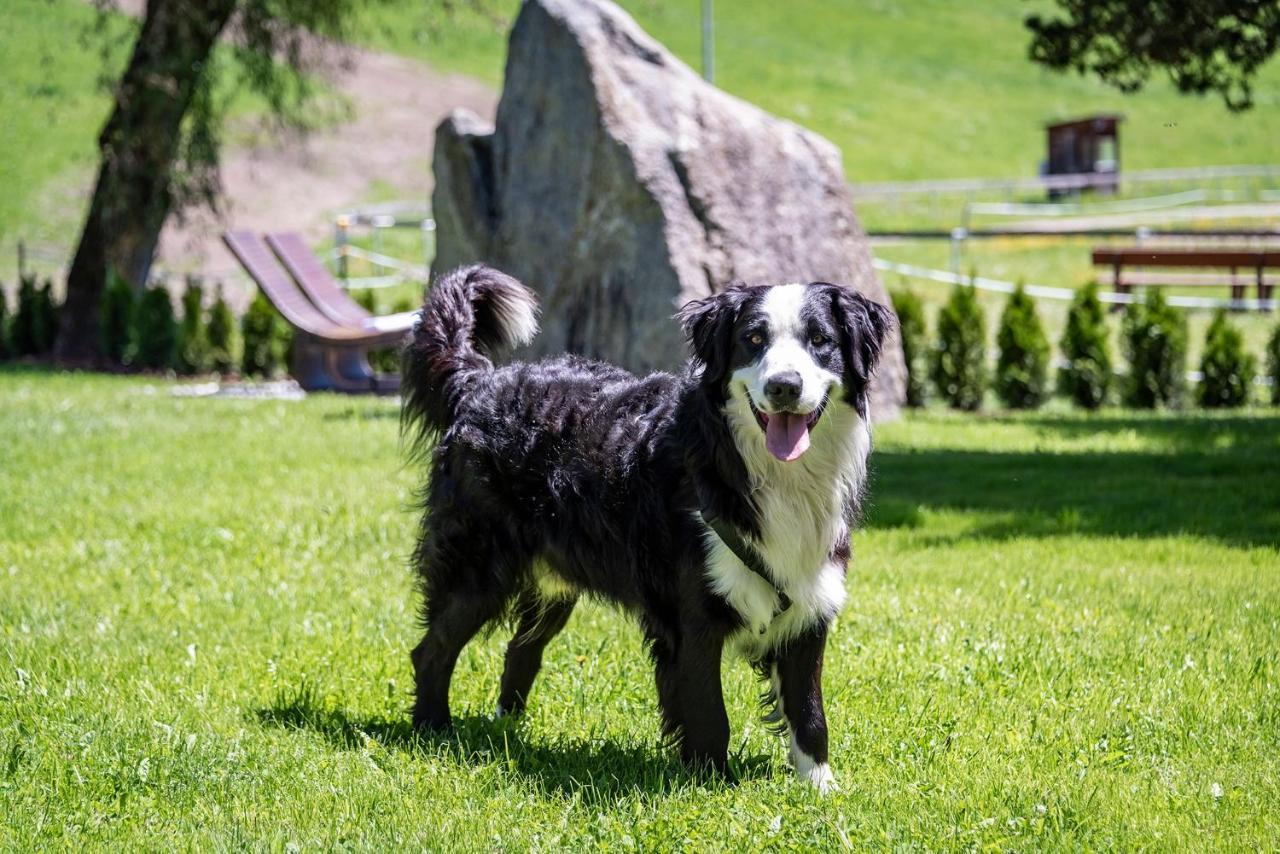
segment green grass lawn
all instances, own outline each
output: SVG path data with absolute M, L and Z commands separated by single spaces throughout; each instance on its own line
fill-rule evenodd
M 458 666 L 455 735 L 416 741 L 407 725 L 417 604 L 405 559 L 413 538 L 416 471 L 401 464 L 394 401 L 315 396 L 299 403 L 175 398 L 164 380 L 0 371 L 0 814 L 0 848 L 622 848 L 1109 848 L 1270 849 L 1280 836 L 1280 470 L 1280 413 L 1256 409 L 1230 416 L 1043 413 L 965 417 L 930 411 L 878 429 L 868 525 L 856 537 L 848 606 L 833 632 L 825 675 L 839 792 L 824 801 L 789 778 L 780 741 L 757 722 L 755 678 L 740 661 L 725 668 L 739 787 L 691 781 L 658 742 L 651 674 L 632 622 L 603 606 L 584 606 L 552 647 L 526 719 L 498 726 L 487 717 L 495 702 L 504 633 L 470 646 Z
M 1140 95 L 1124 96 L 1093 80 L 1041 70 L 1027 59 L 1028 36 L 1022 18 L 1047 4 L 984 0 L 960 4 L 943 0 L 881 0 L 877 2 L 737 0 L 715 4 L 716 81 L 723 89 L 824 134 L 842 148 L 848 176 L 855 182 L 974 176 L 1034 176 L 1045 153 L 1044 122 L 1100 111 L 1124 112 L 1121 142 L 1123 165 L 1129 169 L 1275 161 L 1280 125 L 1280 60 L 1267 63 L 1257 81 L 1257 108 L 1248 114 L 1232 115 L 1216 99 L 1181 96 L 1162 77 Z M 392 0 L 368 8 L 361 37 L 368 43 L 500 83 L 505 55 L 505 24 L 518 4 L 505 0 L 487 4 L 488 15 L 459 12 L 449 17 L 411 0 Z M 642 26 L 693 67 L 701 67 L 700 3 L 657 0 L 621 0 Z

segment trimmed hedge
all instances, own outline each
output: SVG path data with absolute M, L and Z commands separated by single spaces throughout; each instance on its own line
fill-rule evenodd
M 124 278 L 113 271 L 109 276 L 99 304 L 99 352 L 106 358 L 116 363 L 124 363 L 130 354 L 131 329 L 135 307 L 134 289 Z
M 913 291 L 902 290 L 891 293 L 892 305 L 898 319 L 900 341 L 907 372 L 906 383 L 906 406 L 911 407 L 923 407 L 927 398 L 927 326 L 922 302 Z
M 937 340 L 932 354 L 931 375 L 940 396 L 953 408 L 966 411 L 976 411 L 981 407 L 985 382 L 985 319 L 973 288 L 957 284 L 939 315 L 937 325 Z
M 1154 408 L 1161 405 L 1176 407 L 1182 404 L 1185 393 L 1185 369 L 1187 354 L 1187 323 L 1183 313 L 1169 306 L 1160 288 L 1149 288 L 1142 302 L 1131 303 L 1126 310 L 1123 325 L 1123 335 L 1130 371 L 1124 386 L 1125 404 L 1137 408 Z
M 998 353 L 994 386 L 995 393 L 1007 407 L 1015 409 L 1034 409 L 1043 404 L 1048 395 L 1048 372 L 1050 348 L 1043 326 L 1036 312 L 1035 301 L 1026 294 L 1024 286 L 1020 282 L 1009 298 L 1001 315 L 997 336 Z
M 1076 405 L 1089 410 L 1094 410 L 1105 404 L 1112 381 L 1112 362 L 1105 311 L 1098 297 L 1098 284 L 1092 281 L 1074 296 L 1068 312 L 1066 325 L 1060 345 L 1062 356 L 1068 364 L 1059 371 L 1058 384 L 1060 393 L 1071 398 Z
M 291 342 L 290 328 L 263 294 L 258 291 L 241 320 L 241 327 L 243 344 L 242 373 L 247 376 L 274 377 L 287 367 L 288 354 Z
M 1198 398 L 1201 405 L 1207 408 L 1230 408 L 1243 406 L 1249 402 L 1250 391 L 1256 372 L 1256 361 L 1245 351 L 1243 337 L 1239 330 L 1228 322 L 1225 310 L 1219 309 L 1208 327 L 1201 363 L 1202 380 L 1198 389 Z
M 9 337 L 9 322 L 7 297 L 2 283 L 0 283 L 0 360 L 6 359 L 10 356 Z
M 164 286 L 155 286 L 145 291 L 135 306 L 131 345 L 132 361 L 139 367 L 158 370 L 172 368 L 175 362 L 177 339 L 177 329 L 171 296 Z
M 52 283 L 46 280 L 44 287 L 38 287 L 36 278 L 30 275 L 22 277 L 19 287 L 17 307 L 10 328 L 10 349 L 15 356 L 38 356 L 47 354 L 52 350 L 58 331 L 59 315 L 58 308 L 53 298 Z
M 209 350 L 209 365 L 212 370 L 222 374 L 228 374 L 234 371 L 239 363 L 238 329 L 235 317 L 224 296 L 221 286 L 216 289 L 214 302 L 210 310 L 207 331 L 207 339 Z
M 1267 345 L 1267 368 L 1271 383 L 1271 401 L 1273 405 L 1280 406 L 1280 326 L 1278 324 Z
M 203 289 L 198 278 L 188 277 L 182 298 L 183 314 L 178 331 L 177 367 L 180 372 L 191 374 L 205 373 L 210 369 L 211 355 L 204 316 L 203 297 Z

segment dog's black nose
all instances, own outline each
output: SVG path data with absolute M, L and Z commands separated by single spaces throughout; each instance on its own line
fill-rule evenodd
M 786 409 L 794 406 L 799 399 L 802 385 L 802 379 L 796 371 L 788 371 L 770 377 L 765 383 L 765 393 L 771 405 L 777 409 Z

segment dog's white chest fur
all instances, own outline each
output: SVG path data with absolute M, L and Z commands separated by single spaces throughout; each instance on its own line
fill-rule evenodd
M 760 513 L 762 536 L 753 544 L 773 572 L 775 582 L 791 600 L 791 606 L 778 615 L 779 599 L 773 586 L 745 566 L 711 529 L 707 531 L 709 554 L 707 572 L 712 588 L 741 615 L 746 627 L 735 639 L 736 645 L 752 657 L 776 647 L 816 623 L 831 619 L 845 603 L 844 568 L 830 559 L 832 548 L 847 531 L 846 509 L 849 501 L 862 488 L 870 445 L 869 428 L 851 407 L 832 400 L 812 433 L 812 446 L 800 459 L 783 463 L 769 454 L 744 396 L 732 393 L 725 411 L 750 477 L 752 494 Z

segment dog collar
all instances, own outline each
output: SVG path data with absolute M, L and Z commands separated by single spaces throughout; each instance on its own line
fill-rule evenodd
M 775 618 L 789 609 L 792 603 L 788 595 L 775 583 L 766 563 L 757 550 L 739 534 L 735 528 L 718 516 L 710 514 L 705 508 L 699 511 L 703 520 L 746 567 L 768 583 L 778 596 L 779 605 L 774 614 Z

